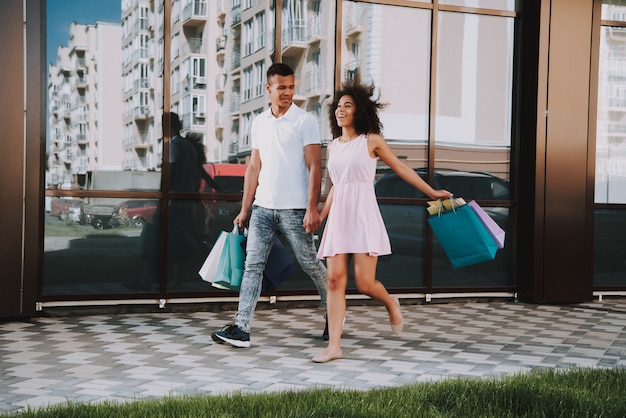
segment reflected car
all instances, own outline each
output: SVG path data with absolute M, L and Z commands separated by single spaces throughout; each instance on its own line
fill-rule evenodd
M 154 216 L 159 204 L 158 200 L 128 200 L 115 206 L 109 224 L 114 227 L 124 226 L 141 227 L 147 222 L 151 222 Z
M 75 222 L 79 222 L 79 216 L 84 202 L 82 199 L 60 198 L 52 198 L 50 204 L 50 215 L 55 216 L 62 220 L 66 221 L 70 220 Z
M 391 243 L 393 254 L 419 256 L 425 247 L 427 220 L 428 214 L 425 206 L 417 205 L 405 205 L 382 203 L 379 206 Z M 488 173 L 450 170 L 435 171 L 434 188 L 447 190 L 451 192 L 457 197 L 463 197 L 466 201 L 475 200 L 507 200 L 510 196 L 509 182 Z M 374 185 L 377 198 L 428 198 L 425 194 L 407 183 L 395 173 L 391 173 L 381 176 Z M 508 209 L 494 207 L 485 207 L 484 210 L 507 232 L 509 225 Z M 427 181 L 427 169 L 415 169 L 421 178 Z

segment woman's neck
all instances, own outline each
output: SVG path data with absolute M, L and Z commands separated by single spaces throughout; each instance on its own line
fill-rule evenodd
M 359 135 L 354 129 L 350 128 L 343 128 L 342 130 L 342 134 L 340 138 L 341 143 L 342 142 L 349 142 L 358 137 Z

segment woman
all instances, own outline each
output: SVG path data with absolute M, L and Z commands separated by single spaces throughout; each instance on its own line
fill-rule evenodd
M 373 99 L 374 85 L 345 84 L 341 90 L 337 92 L 329 110 L 330 124 L 334 139 L 329 147 L 328 171 L 333 185 L 320 214 L 323 220 L 328 216 L 317 257 L 326 259 L 327 265 L 328 295 L 327 304 L 329 335 L 329 344 L 323 352 L 313 358 L 315 363 L 322 363 L 342 358 L 341 336 L 346 307 L 345 295 L 348 278 L 349 261 L 353 258 L 355 283 L 358 291 L 382 302 L 387 309 L 392 330 L 398 336 L 403 329 L 403 318 L 397 297 L 390 296 L 383 284 L 375 279 L 378 256 L 391 253 L 390 242 L 378 206 L 373 185 L 378 157 L 404 180 L 435 200 L 452 196 L 450 192 L 443 190 L 435 190 L 419 177 L 416 172 L 397 158 L 381 135 L 382 126 L 377 111 L 385 106 L 377 100 Z

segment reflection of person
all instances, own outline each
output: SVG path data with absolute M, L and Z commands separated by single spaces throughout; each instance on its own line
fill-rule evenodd
M 449 197 L 451 193 L 444 190 L 434 190 L 412 169 L 397 158 L 381 135 L 382 124 L 377 111 L 385 106 L 373 97 L 375 87 L 356 84 L 346 84 L 337 92 L 329 109 L 329 118 L 334 139 L 329 146 L 328 170 L 332 182 L 332 186 L 321 212 L 322 219 L 328 217 L 319 249 L 318 256 L 326 259 L 328 271 L 328 314 L 329 344 L 324 351 L 313 358 L 314 362 L 327 362 L 342 357 L 341 344 L 342 327 L 346 309 L 345 297 L 350 259 L 354 261 L 354 279 L 358 291 L 382 302 L 387 309 L 392 330 L 398 336 L 403 329 L 403 319 L 398 299 L 389 295 L 383 284 L 375 278 L 378 256 L 391 253 L 390 242 L 378 206 L 373 185 L 378 157 L 404 180 L 434 199 Z
M 321 221 L 317 208 L 321 184 L 321 149 L 318 125 L 314 117 L 292 103 L 295 83 L 293 70 L 286 64 L 279 63 L 268 67 L 266 88 L 270 97 L 271 107 L 255 118 L 251 127 L 252 154 L 245 174 L 242 207 L 234 222 L 242 228 L 250 216 L 249 221 L 245 267 L 241 285 L 238 310 L 234 324 L 212 333 L 213 341 L 239 347 L 250 347 L 250 326 L 261 291 L 263 273 L 272 244 L 277 233 L 282 234 L 290 244 L 303 271 L 311 277 L 320 295 L 322 308 L 326 307 L 326 271 L 322 262 L 316 258 L 316 250 L 312 234 L 319 228 Z
M 174 289 L 180 286 L 181 265 L 183 261 L 199 253 L 203 249 L 203 244 L 198 232 L 203 230 L 204 208 L 198 200 L 173 199 L 169 201 L 168 244 L 168 288 Z M 169 149 L 170 175 L 170 192 L 199 192 L 201 177 L 214 187 L 219 189 L 213 178 L 208 175 L 201 165 L 206 161 L 204 146 L 196 135 L 188 133 L 186 137 L 182 137 L 180 132 L 182 127 L 181 121 L 176 113 L 170 111 L 170 145 Z M 140 280 L 126 284 L 132 290 L 150 290 L 152 283 L 158 282 L 158 271 L 160 232 L 160 211 L 156 212 L 153 223 L 147 223 L 144 227 L 140 241 L 142 248 L 140 252 L 146 261 Z M 168 114 L 164 113 L 163 118 L 164 126 Z
M 176 288 L 180 286 L 181 265 L 184 260 L 200 253 L 203 247 L 202 241 L 198 233 L 203 230 L 204 208 L 199 200 L 172 199 L 169 203 L 168 242 L 168 263 L 171 269 L 169 273 L 168 288 Z M 170 126 L 171 136 L 169 152 L 170 172 L 170 192 L 194 193 L 199 191 L 202 177 L 208 177 L 210 183 L 214 183 L 212 178 L 204 171 L 203 164 L 206 160 L 204 146 L 198 137 L 191 133 L 184 137 L 180 133 L 182 125 L 176 113 L 170 112 Z

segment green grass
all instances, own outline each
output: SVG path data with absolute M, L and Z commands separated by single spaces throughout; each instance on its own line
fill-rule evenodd
M 595 369 L 545 370 L 499 378 L 475 379 L 460 378 L 431 383 L 416 384 L 395 388 L 365 391 L 322 389 L 271 394 L 167 397 L 159 400 L 142 400 L 126 403 L 114 403 L 84 404 L 72 403 L 23 412 L 19 417 L 125 417 L 370 417 L 550 417 L 626 417 L 626 368 L 613 369 Z

